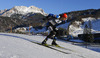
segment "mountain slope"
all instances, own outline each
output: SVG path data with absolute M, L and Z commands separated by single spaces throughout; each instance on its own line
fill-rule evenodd
M 25 27 L 31 25 L 37 29 L 39 29 L 37 27 L 41 28 L 44 27 L 43 24 L 46 23 L 46 22 L 42 20 L 45 16 L 46 15 L 44 11 L 43 10 L 43 9 L 33 6 L 28 7 L 24 6 L 16 6 L 10 9 L 1 10 L 0 13 L 1 16 L 4 16 L 2 17 L 4 18 L 0 17 L 1 23 L 0 30 L 3 31 L 8 30 L 9 29 L 8 25 L 11 25 L 13 28 L 14 29 L 20 26 Z M 86 23 L 81 19 L 84 18 L 87 20 L 88 20 L 88 17 L 92 17 L 98 19 L 100 17 L 99 12 L 100 14 L 100 9 L 89 9 L 87 10 L 76 11 L 66 13 L 68 14 L 68 20 L 66 24 L 58 26 L 61 27 L 62 27 L 68 30 L 69 34 L 75 36 L 76 38 L 78 34 L 82 34 L 83 33 L 83 29 L 85 29 L 80 26 L 84 23 Z M 99 25 L 95 25 L 97 26 L 95 29 L 99 27 Z M 8 23 L 7 20 L 7 19 L 9 19 Z M 6 16 L 8 17 L 3 17 L 5 16 Z M 95 31 L 94 29 L 93 33 Z
M 11 26 L 13 30 L 14 29 L 20 27 L 24 27 L 29 26 L 30 23 L 33 27 L 40 26 L 42 26 L 42 23 L 44 23 L 42 19 L 42 18 L 45 16 L 39 13 L 37 13 L 35 14 L 33 16 L 33 14 L 29 16 L 24 17 L 26 18 L 21 19 L 20 18 L 19 19 L 20 15 L 18 17 L 18 13 L 17 15 L 11 15 L 14 17 L 8 17 L 0 16 L 0 31 L 7 31 L 8 29 L 8 32 L 11 28 Z M 22 18 L 24 16 L 20 17 Z
M 72 54 L 64 54 L 48 48 L 38 45 L 35 44 L 30 42 L 31 41 L 37 41 L 41 42 L 42 41 L 44 37 L 42 36 L 38 36 L 34 35 L 32 36 L 17 34 L 2 33 L 0 33 L 0 40 L 1 38 L 0 43 L 0 48 L 1 46 L 0 51 L 1 51 L 0 54 L 0 58 L 63 58 L 61 57 L 66 58 L 100 58 L 100 53 L 95 52 L 87 49 L 72 45 L 64 42 L 58 41 L 57 42 L 58 44 L 64 47 L 75 51 L 76 52 L 73 52 L 66 50 L 66 52 L 70 52 Z M 50 38 L 49 41 L 46 43 L 51 43 L 52 40 Z
M 0 16 L 0 31 L 5 31 L 9 29 L 11 29 L 12 26 L 12 28 L 17 26 L 24 25 L 23 21 L 19 19 L 16 19 L 8 17 L 4 17 Z

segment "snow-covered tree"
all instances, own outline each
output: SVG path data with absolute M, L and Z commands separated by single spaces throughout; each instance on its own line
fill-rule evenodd
M 83 40 L 86 42 L 93 42 L 94 41 L 94 37 L 92 33 L 91 32 L 92 25 L 90 20 L 88 24 L 88 26 L 86 23 L 83 33 Z

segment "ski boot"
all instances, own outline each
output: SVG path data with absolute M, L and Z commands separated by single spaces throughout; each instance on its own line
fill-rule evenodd
M 42 42 L 42 46 L 43 45 L 47 46 L 47 42 L 46 44 L 47 39 L 46 39 Z
M 53 40 L 52 45 L 58 47 L 59 45 L 54 41 Z

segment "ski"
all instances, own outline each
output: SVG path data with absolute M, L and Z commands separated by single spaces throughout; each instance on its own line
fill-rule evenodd
M 59 46 L 52 45 L 50 45 L 48 46 L 55 47 L 66 50 L 74 52 L 76 52 L 70 49 L 68 49 L 64 47 L 57 45 Z
M 54 48 L 50 45 L 49 44 L 43 45 L 41 43 L 30 41 L 33 43 L 46 47 L 54 50 L 65 54 L 70 54 L 72 53 L 68 53 L 55 48 Z

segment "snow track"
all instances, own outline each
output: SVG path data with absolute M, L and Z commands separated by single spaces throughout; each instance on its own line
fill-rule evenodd
M 32 41 L 36 42 L 40 42 L 46 37 L 41 36 L 37 36 L 33 35 L 34 36 L 24 35 L 18 34 L 4 33 L 0 33 L 0 58 L 100 58 L 100 53 L 95 52 L 87 49 L 76 46 L 66 43 L 59 41 L 57 41 L 58 44 L 66 48 L 76 51 L 77 52 L 67 51 L 69 50 L 59 49 L 66 52 L 70 52 L 72 54 L 64 54 L 59 52 L 45 47 L 38 45 L 37 45 L 33 43 L 30 42 Z M 50 38 L 47 43 L 48 43 L 50 44 L 52 40 Z

